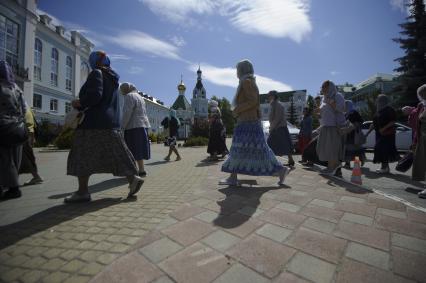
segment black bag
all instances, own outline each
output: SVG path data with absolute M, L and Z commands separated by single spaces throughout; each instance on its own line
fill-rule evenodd
M 401 158 L 398 162 L 396 166 L 396 170 L 400 172 L 404 172 L 408 171 L 411 167 L 413 163 L 414 156 L 413 152 L 409 152 Z
M 21 94 L 19 98 L 21 106 L 21 116 L 7 115 L 3 115 L 0 119 L 0 146 L 9 147 L 19 145 L 25 143 L 29 137 L 28 130 L 25 123 L 25 117 L 24 102 Z

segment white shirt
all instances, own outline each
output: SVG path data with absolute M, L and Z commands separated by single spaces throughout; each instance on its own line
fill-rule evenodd
M 136 92 L 132 92 L 124 95 L 124 99 L 122 115 L 122 128 L 126 130 L 136 128 L 151 128 L 147 114 L 144 98 Z

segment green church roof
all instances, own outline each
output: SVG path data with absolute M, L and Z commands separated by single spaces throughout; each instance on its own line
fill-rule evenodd
M 172 107 L 172 109 L 177 110 L 181 109 L 182 110 L 191 110 L 191 106 L 190 104 L 184 95 L 179 95 L 174 103 Z

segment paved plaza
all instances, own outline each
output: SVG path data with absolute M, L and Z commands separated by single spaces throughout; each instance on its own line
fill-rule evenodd
M 276 186 L 277 178 L 265 177 L 256 178 L 243 176 L 243 187 L 218 186 L 218 180 L 226 176 L 220 171 L 221 162 L 207 162 L 206 148 L 180 148 L 184 160 L 167 163 L 162 161 L 167 149 L 160 145 L 152 145 L 153 158 L 147 165 L 148 176 L 142 190 L 135 199 L 127 200 L 127 184 L 123 178 L 115 178 L 110 175 L 96 175 L 90 180 L 93 202 L 87 204 L 63 205 L 63 198 L 76 188 L 76 179 L 65 175 L 67 152 L 36 153 L 41 174 L 46 180 L 44 184 L 23 188 L 23 198 L 0 203 L 0 282 L 247 282 L 426 282 L 426 225 L 425 200 L 415 199 L 407 186 L 415 188 L 420 184 L 407 184 L 404 177 L 397 175 L 385 176 L 375 180 L 366 174 L 363 181 L 366 186 L 377 185 L 378 193 L 332 178 L 321 176 L 314 170 L 296 167 L 286 179 L 286 186 Z M 394 182 L 401 182 L 401 189 L 390 198 L 385 195 L 397 192 L 399 184 Z M 22 181 L 29 177 L 24 175 Z

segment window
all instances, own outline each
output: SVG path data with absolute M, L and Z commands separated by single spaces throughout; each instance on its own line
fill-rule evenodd
M 66 90 L 72 91 L 72 61 L 71 57 L 67 56 L 66 61 Z
M 71 103 L 70 102 L 66 102 L 65 105 L 65 113 L 69 113 L 71 110 Z
M 56 86 L 58 86 L 58 51 L 56 48 L 52 48 L 51 55 L 51 85 Z
M 34 53 L 34 79 L 41 81 L 41 75 L 42 57 L 42 43 L 40 39 L 36 38 L 35 40 Z
M 58 100 L 56 99 L 51 99 L 50 102 L 50 111 L 55 112 L 59 111 L 58 110 Z
M 18 53 L 19 39 L 18 35 L 19 27 L 16 23 L 2 15 L 0 15 L 0 60 L 6 60 L 8 64 L 14 68 L 16 68 L 18 61 Z
M 80 86 L 82 86 L 85 82 L 89 73 L 89 67 L 87 63 L 86 62 L 82 62 L 80 68 Z
M 33 107 L 37 109 L 42 109 L 42 96 L 38 94 L 34 94 L 33 97 Z

